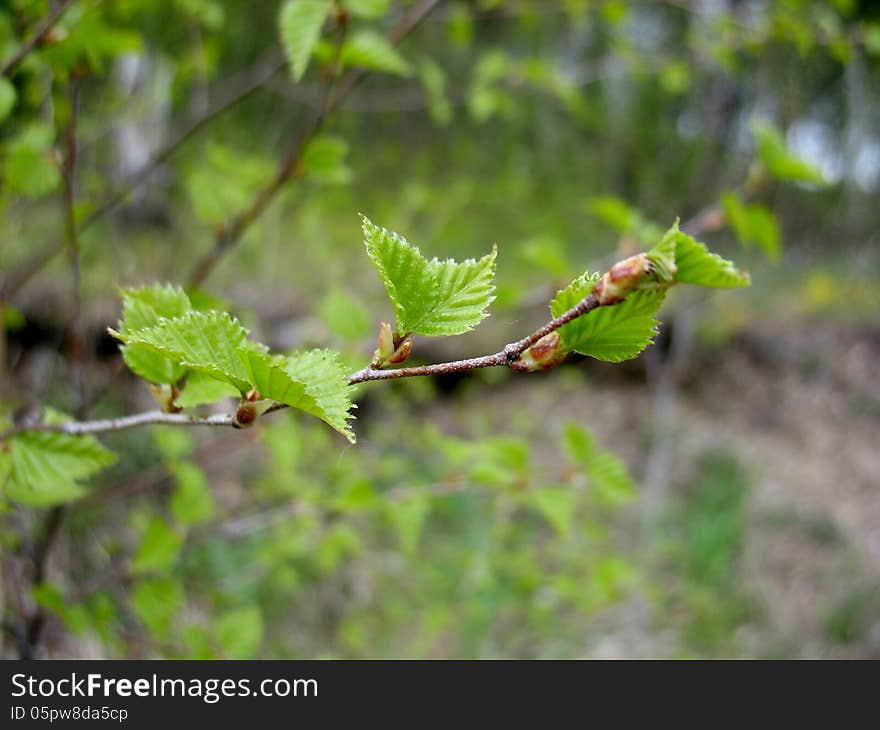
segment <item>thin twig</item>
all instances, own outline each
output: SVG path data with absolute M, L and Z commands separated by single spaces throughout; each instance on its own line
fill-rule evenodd
M 233 427 L 235 418 L 229 414 L 220 414 L 204 417 L 196 417 L 183 414 L 167 413 L 160 411 L 149 411 L 122 417 L 87 421 L 71 421 L 60 423 L 29 424 L 15 427 L 0 435 L 0 442 L 25 431 L 55 432 L 70 435 L 85 435 L 124 430 L 145 425 L 158 424 L 184 426 L 212 426 Z
M 352 70 L 343 77 L 335 88 L 330 80 L 325 87 L 325 95 L 319 109 L 300 131 L 278 168 L 274 176 L 263 188 L 258 191 L 250 205 L 227 223 L 217 234 L 212 248 L 197 262 L 188 280 L 188 286 L 195 287 L 201 285 L 228 251 L 233 248 L 289 181 L 301 173 L 301 159 L 308 143 L 322 128 L 330 114 L 338 108 L 352 90 L 368 73 L 363 70 Z M 441 0 L 424 0 L 409 11 L 389 33 L 388 40 L 391 44 L 397 44 L 418 26 Z
M 0 76 L 9 76 L 33 50 L 38 44 L 42 42 L 69 7 L 73 4 L 74 0 L 63 0 L 50 14 L 38 28 L 30 39 L 23 43 L 15 54 L 8 60 L 4 64 L 0 70 Z

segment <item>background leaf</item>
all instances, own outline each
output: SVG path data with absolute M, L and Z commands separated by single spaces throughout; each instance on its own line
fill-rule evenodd
M 299 81 L 306 71 L 309 61 L 321 35 L 321 30 L 333 4 L 329 0 L 287 0 L 281 7 L 279 18 L 279 29 L 283 45 L 289 61 L 292 75 L 295 81 Z
M 9 483 L 6 489 L 7 496 L 15 501 L 33 506 L 49 506 L 69 501 L 83 496 L 87 491 L 81 483 L 117 460 L 115 455 L 91 436 L 72 436 L 60 433 L 31 431 L 19 434 L 10 440 L 9 465 Z
M 400 53 L 385 37 L 373 31 L 365 30 L 353 34 L 351 38 L 346 41 L 341 51 L 341 62 L 348 67 L 358 67 L 405 77 L 411 75 L 412 71 L 410 64 Z
M 780 131 L 768 122 L 760 122 L 754 125 L 753 132 L 756 139 L 758 157 L 772 176 L 780 180 L 810 183 L 821 185 L 827 184 L 821 172 L 796 156 L 789 151 Z

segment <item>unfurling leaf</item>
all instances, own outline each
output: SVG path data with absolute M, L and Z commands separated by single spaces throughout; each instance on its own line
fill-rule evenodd
M 496 250 L 478 260 L 469 259 L 462 262 L 450 260 L 426 259 L 417 248 L 395 233 L 375 225 L 364 216 L 363 227 L 367 252 L 377 269 L 394 307 L 397 319 L 396 330 L 402 338 L 409 334 L 432 336 L 461 334 L 473 328 L 487 315 L 485 310 L 493 300 Z

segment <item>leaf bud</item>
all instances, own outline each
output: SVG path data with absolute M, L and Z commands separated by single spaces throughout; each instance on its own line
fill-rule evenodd
M 652 263 L 646 254 L 642 253 L 628 258 L 615 264 L 597 283 L 592 292 L 600 305 L 616 304 L 625 299 L 627 294 L 638 287 L 645 277 L 652 273 L 653 267 Z
M 533 345 L 521 354 L 510 366 L 514 371 L 530 372 L 549 369 L 561 363 L 568 354 L 557 331 L 553 331 L 540 339 Z

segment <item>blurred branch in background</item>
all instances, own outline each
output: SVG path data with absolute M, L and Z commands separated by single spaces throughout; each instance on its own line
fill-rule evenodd
M 0 70 L 0 76 L 10 76 L 21 63 L 49 34 L 57 23 L 75 0 L 61 0 L 29 39 L 20 45 L 19 49 L 5 62 Z
M 257 193 L 251 204 L 222 228 L 216 237 L 214 247 L 197 262 L 187 280 L 189 286 L 196 287 L 201 285 L 228 250 L 236 245 L 248 229 L 265 210 L 286 183 L 298 174 L 299 165 L 307 144 L 321 129 L 328 117 L 347 97 L 353 88 L 367 76 L 367 71 L 354 70 L 347 73 L 337 84 L 333 84 L 338 69 L 332 68 L 330 77 L 325 83 L 325 91 L 318 111 L 300 131 L 271 181 Z M 423 0 L 410 9 L 388 35 L 388 41 L 394 46 L 418 27 L 441 0 Z M 337 55 L 344 40 L 344 34 L 336 50 Z
M 182 130 L 147 163 L 115 189 L 107 193 L 101 203 L 78 222 L 76 232 L 81 234 L 127 199 L 129 195 L 149 180 L 153 172 L 170 159 L 189 140 L 218 117 L 249 97 L 286 65 L 281 52 L 276 49 L 251 69 L 234 75 L 222 83 L 220 97 L 204 114 L 187 123 Z M 0 301 L 10 301 L 28 281 L 52 260 L 66 245 L 60 240 L 47 245 L 7 274 L 0 283 Z

